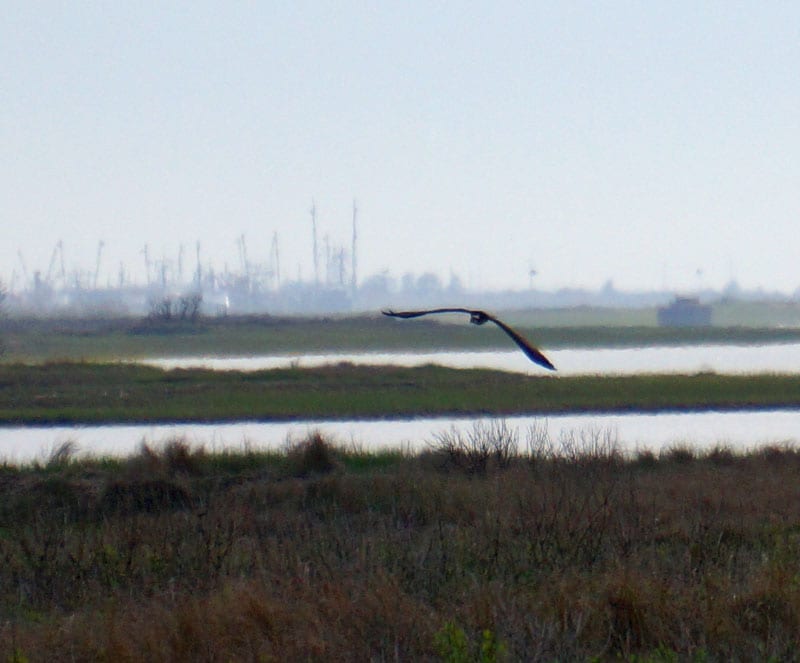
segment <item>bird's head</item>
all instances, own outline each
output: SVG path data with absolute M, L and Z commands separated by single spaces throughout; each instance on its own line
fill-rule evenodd
M 470 323 L 478 325 L 481 325 L 485 323 L 489 320 L 489 316 L 485 312 L 481 311 L 471 311 L 470 314 Z

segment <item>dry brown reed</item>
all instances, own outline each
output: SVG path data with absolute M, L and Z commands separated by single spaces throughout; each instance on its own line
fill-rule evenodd
M 391 462 L 368 469 L 358 450 L 345 451 L 317 432 L 282 455 L 243 452 L 241 460 L 207 453 L 179 441 L 162 449 L 145 448 L 134 458 L 115 463 L 74 458 L 60 468 L 4 466 L 0 475 L 0 660 L 17 661 L 60 660 L 138 661 L 299 660 L 638 660 L 797 660 L 800 646 L 800 453 L 785 444 L 742 455 L 721 447 L 704 454 L 688 448 L 626 458 L 608 433 L 594 430 L 552 441 L 539 430 L 529 433 L 526 449 L 498 459 L 489 439 L 486 465 L 432 463 L 429 455 L 394 455 Z M 442 438 L 446 454 L 455 437 Z

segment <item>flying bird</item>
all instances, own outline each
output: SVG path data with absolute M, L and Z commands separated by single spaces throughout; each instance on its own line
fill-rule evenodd
M 470 315 L 470 324 L 482 325 L 489 321 L 494 323 L 508 335 L 520 348 L 531 361 L 550 370 L 556 370 L 555 366 L 536 348 L 517 332 L 506 324 L 494 316 L 483 311 L 463 308 L 438 308 L 429 310 L 411 311 L 398 311 L 386 310 L 382 311 L 383 315 L 399 318 L 415 318 L 430 314 L 447 313 L 465 313 Z

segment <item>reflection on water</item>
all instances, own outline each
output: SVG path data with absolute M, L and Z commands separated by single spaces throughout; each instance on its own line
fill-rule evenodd
M 753 346 L 715 345 L 648 347 L 644 348 L 576 349 L 547 350 L 547 354 L 554 362 L 560 375 L 600 374 L 618 375 L 642 373 L 695 373 L 699 372 L 740 373 L 770 372 L 777 373 L 800 373 L 800 343 Z M 196 357 L 186 358 L 157 358 L 144 360 L 149 364 L 166 368 L 187 367 L 205 367 L 220 370 L 256 370 L 297 366 L 312 367 L 346 362 L 364 365 L 392 365 L 413 366 L 436 364 L 456 368 L 488 368 L 532 374 L 550 374 L 531 363 L 518 350 L 507 351 L 331 354 L 278 355 L 232 358 Z
M 442 418 L 390 421 L 335 421 L 280 423 L 243 422 L 226 424 L 184 424 L 133 426 L 93 426 L 0 428 L 0 457 L 16 463 L 45 458 L 56 445 L 67 440 L 76 442 L 80 452 L 96 455 L 124 455 L 134 452 L 143 441 L 158 444 L 176 436 L 185 437 L 190 443 L 204 446 L 207 450 L 239 449 L 247 445 L 257 448 L 280 448 L 289 441 L 303 439 L 311 430 L 319 430 L 343 444 L 354 444 L 366 449 L 396 448 L 423 449 L 438 433 L 452 429 L 469 430 L 478 418 Z M 683 442 L 701 450 L 719 443 L 743 450 L 766 444 L 797 440 L 800 436 L 800 411 L 759 411 L 751 412 L 666 414 L 578 415 L 539 417 L 508 417 L 504 421 L 519 432 L 520 444 L 524 444 L 532 425 L 540 431 L 545 427 L 551 438 L 557 441 L 560 436 L 595 431 L 609 431 L 623 450 L 650 449 L 656 452 L 666 446 Z

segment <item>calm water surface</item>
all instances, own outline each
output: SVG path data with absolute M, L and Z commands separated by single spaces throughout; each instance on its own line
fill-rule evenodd
M 765 372 L 800 373 L 800 343 L 753 346 L 717 345 L 687 346 L 670 346 L 638 348 L 544 350 L 562 375 L 601 374 L 618 375 L 642 373 L 690 373 L 710 371 L 727 374 Z M 512 349 L 507 351 L 453 352 L 274 355 L 234 358 L 194 357 L 182 358 L 154 358 L 144 362 L 166 368 L 185 367 L 205 367 L 220 370 L 255 370 L 296 366 L 311 367 L 347 362 L 362 365 L 395 365 L 412 366 L 436 364 L 457 368 L 488 368 L 532 374 L 548 373 L 528 361 L 521 352 Z
M 254 448 L 280 448 L 288 442 L 300 440 L 314 430 L 319 430 L 344 445 L 354 444 L 366 449 L 396 448 L 423 449 L 440 433 L 452 430 L 470 431 L 475 424 L 487 420 L 472 418 L 440 418 L 391 421 L 332 421 L 277 423 L 244 422 L 221 424 L 182 424 L 150 426 L 100 426 L 0 428 L 0 458 L 20 462 L 46 458 L 57 444 L 70 440 L 76 442 L 80 452 L 95 455 L 125 455 L 135 451 L 142 442 L 158 445 L 176 436 L 184 437 L 193 445 L 203 445 L 207 450 L 240 449 L 248 445 Z M 520 443 L 523 447 L 532 428 L 540 432 L 545 430 L 555 442 L 562 436 L 589 437 L 608 434 L 625 450 L 648 449 L 656 451 L 674 444 L 687 443 L 698 450 L 720 443 L 742 450 L 773 443 L 800 441 L 800 411 L 720 412 L 673 414 L 576 415 L 541 417 L 509 417 L 504 420 L 508 426 L 518 431 Z

